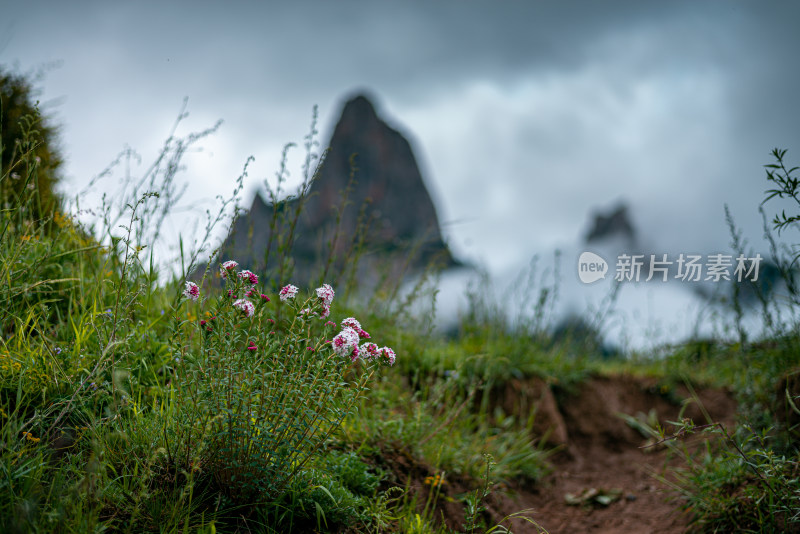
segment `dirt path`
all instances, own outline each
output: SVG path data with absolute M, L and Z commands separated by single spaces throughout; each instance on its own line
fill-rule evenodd
M 674 534 L 686 532 L 689 520 L 673 500 L 677 495 L 651 475 L 663 467 L 664 453 L 646 454 L 634 449 L 620 452 L 589 451 L 574 459 L 555 461 L 555 472 L 535 487 L 519 489 L 518 497 L 512 500 L 521 509 L 533 508 L 532 517 L 552 534 L 568 533 L 599 532 L 613 534 Z M 601 498 L 606 495 L 614 501 L 605 507 L 591 496 L 594 492 Z M 514 532 L 536 532 L 535 527 L 524 528 L 522 523 L 517 522 Z M 569 493 L 584 504 L 570 505 L 565 499 Z
M 513 494 L 495 497 L 491 503 L 491 513 L 498 520 L 506 515 L 524 509 L 533 508 L 532 517 L 551 534 L 595 532 L 613 534 L 674 534 L 686 532 L 691 517 L 680 509 L 677 493 L 652 475 L 664 472 L 667 455 L 666 450 L 641 449 L 646 439 L 616 414 L 623 413 L 636 417 L 657 416 L 660 421 L 676 420 L 681 409 L 674 402 L 688 391 L 666 391 L 652 381 L 628 377 L 592 378 L 580 387 L 578 392 L 548 403 L 557 406 L 558 413 L 543 414 L 548 424 L 558 426 L 553 433 L 563 440 L 563 449 L 552 461 L 555 469 L 550 476 L 536 483 L 513 488 Z M 718 390 L 705 390 L 697 392 L 702 404 L 714 420 L 730 423 L 734 417 L 736 405 L 729 393 Z M 705 422 L 705 416 L 696 404 L 690 404 L 683 415 L 690 417 L 698 423 Z M 511 527 L 514 532 L 539 532 L 532 526 L 516 520 Z M 580 503 L 571 505 L 567 502 L 569 494 Z M 611 502 L 604 506 L 600 501 L 607 497 Z

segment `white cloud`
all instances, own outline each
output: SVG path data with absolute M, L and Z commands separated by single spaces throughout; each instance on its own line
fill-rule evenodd
M 80 188 L 127 144 L 150 160 L 168 132 L 184 96 L 189 96 L 190 117 L 182 133 L 208 127 L 220 117 L 226 121 L 219 133 L 203 142 L 208 152 L 187 157 L 188 205 L 228 194 L 248 155 L 256 156 L 244 191 L 251 194 L 265 178 L 273 179 L 284 143 L 303 141 L 313 104 L 319 104 L 321 140 L 326 143 L 339 109 L 338 99 L 361 87 L 373 90 L 386 119 L 410 137 L 451 244 L 458 255 L 484 262 L 497 273 L 524 265 L 533 254 L 572 244 L 584 234 L 591 212 L 627 199 L 642 237 L 665 252 L 725 248 L 729 242 L 721 207 L 726 201 L 752 241 L 760 243 L 761 225 L 756 209 L 766 187 L 762 168 L 773 145 L 788 147 L 790 159 L 800 150 L 793 89 L 799 72 L 792 68 L 800 36 L 791 29 L 798 4 L 773 2 L 771 11 L 738 2 L 546 4 L 508 1 L 501 4 L 310 2 L 253 6 L 209 3 L 113 5 L 88 1 L 79 5 L 17 2 L 6 11 L 11 37 L 0 43 L 0 62 L 18 60 L 27 68 L 52 60 L 64 60 L 44 81 L 44 100 L 66 97 L 56 112 L 62 124 L 70 189 Z M 290 166 L 297 184 L 302 149 L 294 150 Z

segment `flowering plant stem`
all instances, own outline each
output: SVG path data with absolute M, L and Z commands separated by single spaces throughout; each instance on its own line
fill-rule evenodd
M 298 288 L 289 284 L 281 289 L 274 305 L 256 288 L 259 276 L 249 271 L 239 271 L 237 262 L 224 262 L 219 273 L 226 281 L 225 289 L 200 324 L 201 346 L 197 353 L 190 347 L 180 347 L 182 371 L 179 385 L 191 403 L 189 412 L 182 417 L 183 425 L 202 424 L 202 428 L 180 432 L 184 439 L 202 440 L 200 461 L 229 496 L 255 503 L 279 499 L 291 482 L 320 451 L 324 444 L 353 410 L 382 361 L 394 362 L 395 354 L 386 346 L 379 350 L 373 342 L 357 347 L 359 337 L 370 337 L 353 317 L 342 321 L 342 332 L 330 342 L 332 322 L 321 322 L 329 315 L 334 289 L 326 284 L 304 302 L 297 299 Z M 199 290 L 193 289 L 185 294 L 192 302 L 199 298 Z M 206 391 L 194 392 L 197 384 L 210 384 Z M 340 340 L 346 331 L 347 342 Z

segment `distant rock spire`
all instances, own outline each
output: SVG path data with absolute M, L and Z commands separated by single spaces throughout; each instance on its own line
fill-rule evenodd
M 626 204 L 622 203 L 608 213 L 595 213 L 592 226 L 585 239 L 586 244 L 591 244 L 611 238 L 622 238 L 627 244 L 634 244 L 636 241 L 636 233 L 628 213 L 628 208 Z
M 329 144 L 329 150 L 318 178 L 312 183 L 300 218 L 295 229 L 295 241 L 290 255 L 294 263 L 294 280 L 303 283 L 315 283 L 330 252 L 328 247 L 336 232 L 337 210 L 342 209 L 339 237 L 336 241 L 335 256 L 341 261 L 352 245 L 362 207 L 367 224 L 365 235 L 365 257 L 370 267 L 362 268 L 362 275 L 374 279 L 380 263 L 389 264 L 392 271 L 406 270 L 406 274 L 418 272 L 434 259 L 442 266 L 458 265 L 442 238 L 435 208 L 425 185 L 409 142 L 404 137 L 378 117 L 372 104 L 364 95 L 357 95 L 346 102 Z M 239 218 L 223 246 L 226 256 L 260 269 L 264 269 L 264 257 L 269 239 L 273 207 L 257 195 L 248 214 Z M 354 183 L 345 206 L 343 194 L 350 184 L 352 155 L 355 163 Z M 297 200 L 282 204 L 282 209 L 292 212 Z M 274 268 L 275 247 L 273 243 L 268 267 Z

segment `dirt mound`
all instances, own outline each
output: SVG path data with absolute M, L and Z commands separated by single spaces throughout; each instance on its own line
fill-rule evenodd
M 666 451 L 657 447 L 643 448 L 648 438 L 634 428 L 633 421 L 666 424 L 684 417 L 703 425 L 710 420 L 733 424 L 737 404 L 728 390 L 676 388 L 653 379 L 620 375 L 592 377 L 572 387 L 553 386 L 541 378 L 514 379 L 489 391 L 490 410 L 498 408 L 523 420 L 535 412 L 534 433 L 547 437 L 546 444 L 558 447 L 552 459 L 553 473 L 540 482 L 516 481 L 502 491 L 493 492 L 486 503 L 488 518 L 494 525 L 510 514 L 529 509 L 533 510 L 528 515 L 551 534 L 595 532 L 613 534 L 675 534 L 687 531 L 691 517 L 680 511 L 677 493 L 654 477 L 669 467 Z M 390 484 L 407 488 L 416 499 L 417 511 L 423 513 L 438 485 L 435 516 L 441 518 L 449 528 L 459 531 L 463 524 L 464 506 L 459 497 L 476 488 L 479 482 L 448 475 L 446 480 L 440 482 L 432 467 L 388 445 L 376 462 L 392 474 Z M 518 533 L 541 532 L 535 525 L 518 520 L 504 525 Z
M 525 405 L 530 400 L 514 399 L 514 394 L 536 391 L 541 402 L 535 404 L 540 427 L 545 427 L 563 448 L 553 459 L 554 470 L 551 476 L 534 484 L 519 484 L 507 495 L 494 494 L 491 508 L 495 520 L 522 509 L 533 508 L 532 517 L 551 533 L 599 532 L 612 534 L 629 533 L 643 534 L 650 533 L 668 534 L 685 532 L 690 518 L 679 510 L 676 493 L 652 475 L 665 471 L 667 459 L 664 451 L 641 447 L 646 443 L 646 437 L 627 422 L 622 414 L 643 422 L 659 421 L 662 425 L 686 416 L 701 425 L 709 419 L 731 423 L 735 415 L 736 404 L 730 391 L 715 389 L 701 389 L 691 392 L 686 387 L 672 388 L 652 379 L 627 376 L 591 377 L 572 389 L 556 388 L 548 394 L 540 389 L 548 386 L 538 379 L 530 379 L 531 384 L 511 383 L 505 395 L 495 396 L 499 406 L 508 409 Z M 539 532 L 535 526 L 519 522 L 514 527 L 514 532 Z
M 532 377 L 524 379 L 512 379 L 501 385 L 492 388 L 489 394 L 490 412 L 499 407 L 505 413 L 521 418 L 526 418 L 532 411 L 535 415 L 533 430 L 537 436 L 541 436 L 551 445 L 562 446 L 568 444 L 568 430 L 552 388 L 546 381 L 538 377 Z
M 689 390 L 685 385 L 674 388 L 655 379 L 619 375 L 593 377 L 577 385 L 569 387 L 553 386 L 540 377 L 513 379 L 492 389 L 490 393 L 490 408 L 502 408 L 504 413 L 525 419 L 531 412 L 536 413 L 533 428 L 536 435 L 543 436 L 548 444 L 572 451 L 577 447 L 598 447 L 613 451 L 620 451 L 630 446 L 641 444 L 641 434 L 627 424 L 621 414 L 644 420 L 656 418 L 662 425 L 686 416 L 699 424 L 707 423 L 709 418 L 714 421 L 731 422 L 737 405 L 730 392 L 716 389 Z

